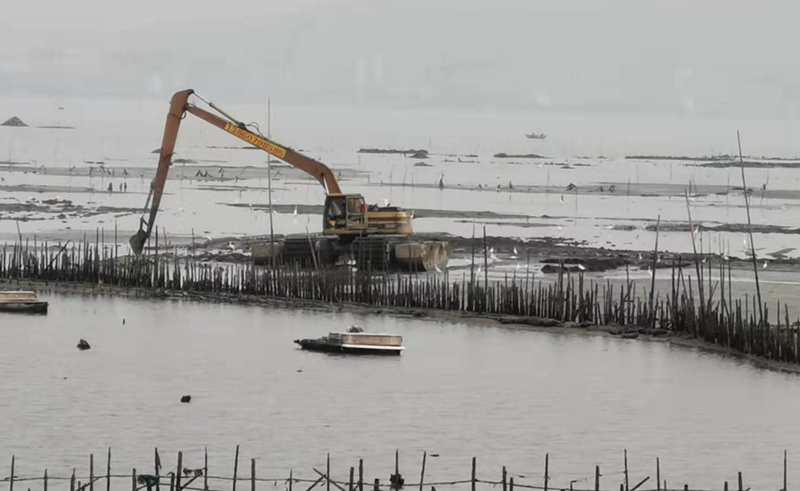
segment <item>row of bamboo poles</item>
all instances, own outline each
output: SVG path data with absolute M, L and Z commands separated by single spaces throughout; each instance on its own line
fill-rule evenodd
M 671 286 L 668 292 L 656 292 L 654 278 L 649 292 L 637 288 L 629 276 L 622 285 L 585 278 L 584 273 L 558 273 L 554 281 L 538 279 L 529 271 L 489 279 L 486 265 L 482 279 L 475 274 L 474 261 L 468 272 L 414 275 L 352 268 L 310 269 L 281 265 L 275 267 L 198 260 L 190 254 L 179 255 L 177 250 L 167 255 L 152 252 L 144 256 L 118 255 L 118 246 L 104 244 L 99 230 L 93 242 L 88 239 L 56 245 L 29 240 L 3 245 L 0 251 L 0 279 L 51 281 L 225 295 L 249 295 L 333 303 L 355 303 L 381 307 L 429 309 L 494 316 L 520 317 L 530 324 L 542 319 L 584 326 L 612 326 L 616 331 L 687 335 L 740 353 L 788 363 L 800 364 L 800 332 L 797 321 L 791 323 L 788 307 L 777 301 L 771 324 L 769 304 L 759 305 L 756 295 L 734 298 L 732 294 L 731 265 L 722 260 L 697 259 L 692 270 L 683 269 L 681 257 L 671 263 Z M 654 250 L 653 273 L 656 266 Z
M 356 491 L 373 491 L 411 489 L 436 491 L 437 487 L 469 487 L 470 491 L 500 487 L 504 491 L 512 491 L 516 488 L 538 490 L 603 491 L 607 490 L 632 491 L 705 491 L 685 483 L 680 487 L 669 487 L 668 479 L 662 479 L 661 459 L 656 457 L 654 475 L 637 475 L 629 468 L 627 449 L 623 453 L 623 466 L 621 470 L 601 473 L 600 465 L 595 466 L 592 473 L 581 479 L 573 479 L 557 485 L 550 469 L 550 454 L 546 454 L 540 483 L 530 482 L 531 478 L 525 475 L 512 473 L 506 466 L 501 466 L 496 479 L 479 479 L 477 457 L 472 457 L 469 477 L 435 481 L 426 479 L 427 451 L 422 456 L 418 482 L 407 482 L 400 470 L 399 451 L 395 451 L 394 471 L 385 482 L 378 478 L 370 479 L 366 477 L 364 459 L 359 459 L 356 465 L 350 466 L 346 480 L 333 478 L 330 453 L 326 456 L 324 472 L 313 466 L 314 475 L 310 478 L 296 477 L 292 468 L 284 477 L 264 477 L 257 475 L 257 459 L 250 459 L 249 475 L 239 475 L 240 449 L 238 444 L 234 452 L 232 476 L 213 475 L 209 472 L 208 450 L 203 449 L 203 467 L 191 468 L 185 465 L 183 450 L 177 452 L 176 467 L 164 468 L 158 448 L 154 449 L 152 473 L 139 472 L 133 467 L 130 473 L 112 473 L 111 447 L 107 451 L 105 471 L 96 472 L 94 454 L 89 454 L 87 474 L 80 476 L 74 467 L 70 476 L 53 476 L 45 468 L 43 474 L 32 476 L 16 475 L 16 457 L 12 455 L 9 475 L 0 481 L 7 482 L 9 491 L 21 486 L 31 491 L 31 485 L 45 491 L 53 484 L 69 483 L 69 491 L 95 491 L 95 487 L 111 491 L 113 483 L 117 490 L 120 482 L 132 491 L 206 491 L 237 491 L 237 484 L 249 485 L 250 491 L 257 491 L 260 485 L 271 484 L 273 489 L 281 485 L 285 491 L 293 491 L 298 484 L 303 491 L 321 490 Z M 750 487 L 745 487 L 742 472 L 737 472 L 735 488 L 726 481 L 722 482 L 722 490 L 749 491 Z M 788 455 L 784 450 L 783 457 L 782 491 L 788 491 Z M 610 487 L 601 487 L 619 479 Z

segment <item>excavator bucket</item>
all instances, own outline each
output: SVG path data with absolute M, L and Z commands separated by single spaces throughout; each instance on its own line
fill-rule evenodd
M 145 244 L 147 240 L 147 235 L 145 231 L 140 228 L 134 235 L 129 238 L 129 244 L 135 255 L 139 256 L 142 252 Z

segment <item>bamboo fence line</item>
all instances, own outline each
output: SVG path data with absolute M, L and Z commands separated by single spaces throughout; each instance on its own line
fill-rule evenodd
M 758 307 L 755 294 L 736 299 L 732 295 L 731 265 L 722 260 L 713 261 L 707 256 L 694 256 L 694 268 L 684 269 L 681 257 L 672 258 L 670 291 L 656 293 L 653 281 L 649 291 L 638 291 L 629 276 L 621 286 L 585 278 L 584 273 L 559 272 L 553 281 L 544 282 L 532 274 L 505 274 L 502 279 L 489 279 L 485 257 L 483 278 L 476 274 L 474 257 L 468 272 L 414 275 L 388 272 L 371 268 L 304 268 L 288 265 L 262 266 L 251 264 L 204 261 L 173 251 L 159 251 L 157 233 L 154 247 L 145 256 L 119 255 L 117 241 L 107 245 L 99 229 L 94 240 L 51 244 L 28 240 L 0 246 L 0 280 L 32 280 L 48 282 L 69 282 L 174 292 L 188 292 L 231 297 L 246 295 L 330 303 L 352 303 L 386 308 L 427 309 L 475 314 L 499 318 L 501 322 L 567 326 L 604 327 L 613 333 L 633 338 L 639 334 L 688 336 L 743 354 L 791 364 L 800 364 L 800 321 L 791 322 L 788 306 L 776 301 L 774 315 L 778 322 L 770 323 L 768 301 Z
M 315 475 L 306 478 L 295 476 L 293 468 L 282 477 L 262 477 L 257 474 L 257 459 L 250 458 L 249 474 L 239 475 L 240 448 L 236 445 L 232 475 L 214 475 L 209 472 L 208 450 L 203 451 L 203 467 L 189 468 L 185 466 L 183 451 L 178 451 L 175 468 L 164 468 L 158 448 L 154 449 L 152 473 L 139 472 L 133 467 L 130 473 L 112 473 L 111 447 L 107 451 L 105 471 L 96 472 L 94 453 L 88 455 L 88 472 L 79 476 L 75 467 L 69 476 L 49 475 L 46 467 L 41 475 L 24 476 L 16 474 L 17 460 L 12 454 L 9 475 L 0 479 L 0 483 L 8 483 L 8 491 L 14 491 L 15 485 L 20 489 L 47 491 L 52 484 L 63 490 L 68 482 L 69 491 L 95 491 L 95 487 L 111 491 L 113 483 L 115 491 L 121 488 L 133 491 L 237 491 L 237 485 L 249 485 L 249 491 L 258 491 L 259 485 L 272 484 L 272 488 L 282 485 L 285 491 L 294 491 L 299 484 L 298 491 L 311 491 L 315 489 L 330 491 L 332 487 L 339 491 L 397 491 L 404 490 L 435 491 L 437 487 L 469 487 L 470 491 L 482 489 L 502 487 L 502 491 L 512 491 L 516 488 L 536 490 L 609 491 L 705 491 L 709 488 L 690 487 L 687 482 L 672 488 L 661 473 L 661 459 L 656 457 L 653 475 L 636 474 L 628 465 L 628 451 L 623 450 L 623 468 L 610 472 L 602 472 L 598 464 L 586 477 L 556 484 L 550 468 L 550 454 L 546 453 L 541 476 L 537 479 L 521 474 L 515 474 L 504 465 L 497 469 L 496 480 L 478 477 L 478 460 L 472 456 L 469 475 L 450 480 L 425 480 L 427 452 L 423 452 L 418 482 L 407 482 L 400 471 L 399 451 L 395 451 L 394 470 L 384 482 L 379 478 L 370 479 L 366 476 L 363 459 L 345 469 L 349 478 L 345 480 L 333 478 L 330 453 L 326 455 L 324 471 L 312 466 Z M 745 487 L 743 475 L 739 470 L 734 484 L 724 481 L 719 489 L 726 491 L 749 491 L 751 487 Z M 783 451 L 782 486 L 778 491 L 788 491 L 788 453 Z

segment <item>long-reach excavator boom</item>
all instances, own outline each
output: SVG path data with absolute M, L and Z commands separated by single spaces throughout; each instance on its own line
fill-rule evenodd
M 140 254 L 152 231 L 163 194 L 181 122 L 187 112 L 189 113 L 278 158 L 311 175 L 321 183 L 328 195 L 342 195 L 341 189 L 332 171 L 325 164 L 304 155 L 288 147 L 279 144 L 263 136 L 250 131 L 245 124 L 234 119 L 212 104 L 210 106 L 226 116 L 226 119 L 189 103 L 189 98 L 195 90 L 189 89 L 176 92 L 172 97 L 163 135 L 157 172 L 153 180 L 145 208 L 150 207 L 149 217 L 146 221 L 142 218 L 138 232 L 130 240 L 130 244 L 135 254 Z
M 300 240 L 287 236 L 280 242 L 270 242 L 264 256 L 253 249 L 253 259 L 257 264 L 262 256 L 274 261 L 277 256 L 287 262 L 303 262 L 310 257 L 315 265 L 335 263 L 344 257 L 349 257 L 359 264 L 379 267 L 398 266 L 407 270 L 439 271 L 446 266 L 448 253 L 446 242 L 432 240 L 424 241 L 410 239 L 412 213 L 390 206 L 367 206 L 361 194 L 343 194 L 335 177 L 329 166 L 265 137 L 242 122 L 234 118 L 212 103 L 205 100 L 191 90 L 183 90 L 175 93 L 172 97 L 161 144 L 158 166 L 145 206 L 145 213 L 149 209 L 148 219 L 141 218 L 138 231 L 130 239 L 131 248 L 137 256 L 141 253 L 154 227 L 171 164 L 181 122 L 187 113 L 195 116 L 254 146 L 312 176 L 322 185 L 326 193 L 322 224 L 322 234 L 312 241 L 307 234 Z M 211 112 L 190 103 L 189 99 L 193 94 L 220 115 Z

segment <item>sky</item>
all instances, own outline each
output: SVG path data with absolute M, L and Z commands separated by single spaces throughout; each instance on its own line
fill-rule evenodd
M 567 114 L 650 114 L 684 117 L 791 120 L 800 113 L 800 67 L 794 54 L 800 35 L 794 24 L 800 16 L 800 3 L 786 0 L 743 1 L 731 0 L 505 0 L 476 2 L 469 0 L 328 0 L 204 2 L 176 0 L 114 2 L 106 0 L 29 0 L 21 2 L 6 0 L 0 22 L 0 96 L 117 98 L 126 99 L 166 98 L 178 88 L 193 87 L 229 102 L 262 101 L 266 94 L 285 103 L 390 108 L 544 109 Z

